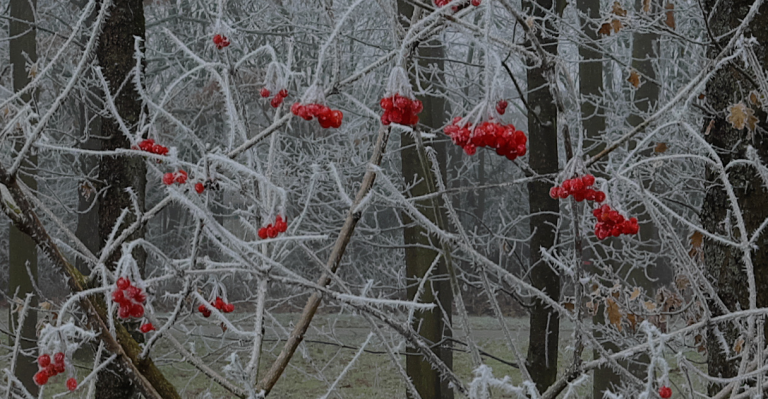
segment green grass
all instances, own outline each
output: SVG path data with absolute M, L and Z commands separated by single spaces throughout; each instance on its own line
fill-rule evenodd
M 368 334 L 367 323 L 360 318 L 351 316 L 323 315 L 316 318 L 303 346 L 304 352 L 298 351 L 270 395 L 271 398 L 300 399 L 318 398 L 328 392 L 328 387 L 339 375 L 353 357 Z M 342 396 L 331 394 L 328 398 L 404 398 L 405 385 L 393 365 L 389 355 L 376 353 L 363 353 L 354 366 L 338 384 L 337 389 Z M 172 347 L 161 340 L 151 356 L 184 398 L 199 398 L 207 392 L 214 398 L 232 397 L 229 393 L 183 360 Z M 247 363 L 251 349 L 242 345 L 229 334 L 223 334 L 218 327 L 207 325 L 189 334 L 175 333 L 178 339 L 187 341 L 185 347 L 189 348 L 194 342 L 194 351 L 213 369 L 222 373 L 231 352 L 236 351 L 242 363 Z M 470 323 L 480 349 L 506 361 L 517 362 L 500 330 L 496 319 L 489 317 L 472 317 Z M 527 319 L 510 318 L 505 321 L 523 357 L 527 351 Z M 572 326 L 564 323 L 561 327 L 560 354 L 558 361 L 560 371 L 565 370 L 572 360 L 571 341 Z M 454 370 L 467 384 L 472 378 L 473 365 L 470 355 L 464 351 L 458 350 L 454 352 Z M 268 329 L 259 375 L 263 375 L 281 349 L 284 342 L 277 342 Z M 516 385 L 522 381 L 519 369 L 487 357 L 483 357 L 484 362 L 493 369 L 494 376 L 501 378 L 508 375 Z M 667 360 L 672 368 L 671 379 L 675 392 L 680 392 L 679 387 L 685 380 L 676 368 L 675 356 L 670 351 Z M 51 380 L 46 389 L 46 397 L 65 391 L 64 382 L 67 378 L 60 376 Z M 299 315 L 275 315 L 280 322 L 288 327 Z M 588 383 L 578 389 L 579 397 L 589 397 L 592 384 Z M 384 351 L 375 337 L 367 348 L 372 351 Z M 245 330 L 253 329 L 251 318 L 236 323 Z M 704 361 L 701 354 L 693 352 L 685 354 L 691 360 Z M 344 348 L 329 344 L 337 340 L 355 348 Z M 583 354 L 583 360 L 591 360 L 592 354 L 591 349 Z M 401 354 L 396 357 L 404 368 L 405 356 Z M 76 361 L 85 367 L 85 359 Z M 84 376 L 84 371 L 80 370 L 79 380 Z M 457 349 L 466 349 L 463 345 L 456 345 Z M 333 330 L 335 334 L 322 334 L 317 331 L 328 333 Z M 77 394 L 66 397 L 85 397 Z M 494 397 L 505 397 L 495 393 Z

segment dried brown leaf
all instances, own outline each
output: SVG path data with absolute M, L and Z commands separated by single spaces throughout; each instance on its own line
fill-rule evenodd
M 742 101 L 737 104 L 733 105 L 728 108 L 728 112 L 727 121 L 735 128 L 741 130 L 747 127 L 750 132 L 754 132 L 758 120 L 754 115 L 754 111 L 746 106 Z
M 740 338 L 734 343 L 733 350 L 738 354 L 742 351 L 745 341 L 742 337 L 738 337 Z
M 623 26 L 621 21 L 618 19 L 613 19 L 611 22 L 611 26 L 614 32 L 617 33 L 621 30 Z
M 665 24 L 670 28 L 674 30 L 676 27 L 676 25 L 674 13 L 674 4 L 670 3 L 665 4 L 666 14 Z
M 633 87 L 638 88 L 640 85 L 640 77 L 639 73 L 635 70 L 634 69 L 630 71 L 629 79 L 628 77 L 627 81 L 631 83 Z
M 648 311 L 653 311 L 655 310 L 657 306 L 654 302 L 650 301 L 647 301 L 643 303 L 645 307 Z
M 645 13 L 649 13 L 651 9 L 651 0 L 643 0 L 643 12 Z
M 605 299 L 606 305 L 606 312 L 609 322 L 615 326 L 619 331 L 622 331 L 621 318 L 622 320 L 622 313 L 618 304 L 611 298 L 609 297 Z
M 614 1 L 612 8 L 612 12 L 613 14 L 621 17 L 625 17 L 627 16 L 627 12 L 621 5 L 618 1 Z
M 658 142 L 654 149 L 654 151 L 657 153 L 662 153 L 666 152 L 668 148 L 667 144 L 663 142 Z
M 569 311 L 573 311 L 575 308 L 575 306 L 573 302 L 564 302 L 563 301 L 562 306 Z
M 598 34 L 603 35 L 610 36 L 612 32 L 612 28 L 610 23 L 603 23 L 600 28 L 597 32 Z
M 630 301 L 634 300 L 640 296 L 642 292 L 642 289 L 639 287 L 635 287 L 629 298 Z

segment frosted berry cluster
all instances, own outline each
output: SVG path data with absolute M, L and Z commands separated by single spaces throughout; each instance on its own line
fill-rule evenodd
M 118 316 L 123 319 L 134 318 L 139 318 L 143 317 L 145 310 L 143 305 L 146 300 L 146 295 L 142 289 L 132 284 L 129 279 L 123 277 L 119 277 L 116 283 L 116 288 L 112 295 L 112 300 L 119 304 Z
M 441 7 L 445 6 L 451 2 L 451 0 L 435 0 L 434 2 L 436 6 Z M 458 5 L 452 6 L 452 10 L 455 12 L 460 10 L 466 7 L 466 3 Z M 481 5 L 481 0 L 471 0 L 470 3 L 471 5 L 476 7 Z
M 213 38 L 213 41 L 216 47 L 220 50 L 230 45 L 230 42 L 226 36 L 220 34 L 216 34 Z
M 508 102 L 507 101 L 502 99 L 503 100 L 499 100 L 496 105 L 496 109 L 497 113 L 501 115 L 505 114 L 506 110 L 508 106 Z
M 217 297 L 212 303 L 211 301 L 211 306 L 225 313 L 230 313 L 234 311 L 234 304 L 225 302 L 221 297 Z M 205 304 L 199 304 L 198 310 L 203 316 L 207 318 L 211 315 L 211 311 L 207 308 Z
M 270 105 L 274 108 L 278 107 L 282 104 L 284 99 L 288 96 L 288 91 L 285 89 L 280 89 L 277 93 L 270 101 Z M 261 89 L 260 94 L 262 98 L 267 98 L 271 96 L 270 90 L 265 87 Z
M 287 229 L 287 220 L 286 222 L 280 214 L 276 218 L 274 225 L 270 224 L 265 227 L 261 227 L 258 231 L 258 235 L 261 239 L 272 238 L 277 237 L 279 233 L 284 233 Z
M 526 155 L 526 148 L 527 138 L 524 132 L 515 129 L 513 125 L 503 125 L 494 121 L 487 121 L 475 126 L 470 124 L 462 125 L 462 118 L 456 116 L 451 124 L 444 129 L 445 134 L 449 135 L 454 143 L 462 147 L 468 155 L 474 155 L 477 147 L 487 147 L 494 148 L 497 154 L 513 160 L 520 156 Z
M 34 380 L 36 384 L 41 386 L 46 384 L 50 378 L 65 372 L 66 365 L 65 364 L 65 354 L 62 352 L 57 352 L 53 358 L 53 363 L 50 354 L 43 354 L 39 356 L 37 360 L 39 368 L 39 371 L 34 376 Z M 70 391 L 74 391 L 77 387 L 77 382 L 75 378 L 69 378 L 66 382 L 67 387 Z
M 672 392 L 671 388 L 666 386 L 663 386 L 659 388 L 659 396 L 664 399 L 667 399 L 671 397 L 672 396 Z
M 314 117 L 316 117 L 321 126 L 326 129 L 330 127 L 338 128 L 342 125 L 343 113 L 339 110 L 333 110 L 324 105 L 315 103 L 307 104 L 302 104 L 297 102 L 292 105 L 291 110 L 293 114 L 306 120 L 310 120 Z
M 417 124 L 419 120 L 418 115 L 423 109 L 423 103 L 419 100 L 413 100 L 407 97 L 396 94 L 390 97 L 381 98 L 380 104 L 381 108 L 385 111 L 381 118 L 382 125 L 389 125 L 392 123 L 413 126 Z
M 572 195 L 576 201 L 580 202 L 584 200 L 593 201 L 600 203 L 606 199 L 605 193 L 601 191 L 593 189 L 592 187 L 595 182 L 594 175 L 588 174 L 583 176 L 567 180 L 564 181 L 561 186 L 554 186 L 550 191 L 550 196 L 555 199 L 565 199 L 569 196 Z
M 153 139 L 146 139 L 141 141 L 138 145 L 138 149 L 147 152 L 159 155 L 167 155 L 170 150 L 166 147 L 156 143 Z
M 639 230 L 638 221 L 634 217 L 627 219 L 617 211 L 613 209 L 608 205 L 603 205 L 593 211 L 593 215 L 598 219 L 595 228 L 595 233 L 598 239 L 602 240 L 610 236 L 618 237 L 622 234 L 637 234 Z
M 169 172 L 164 174 L 163 179 L 163 183 L 166 185 L 171 185 L 175 183 L 182 184 L 186 183 L 188 175 L 184 170 L 180 170 L 174 173 Z

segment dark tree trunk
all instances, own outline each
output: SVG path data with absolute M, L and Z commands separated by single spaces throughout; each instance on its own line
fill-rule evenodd
M 537 174 L 550 174 L 558 172 L 558 150 L 557 109 L 545 75 L 547 71 L 542 67 L 527 69 L 528 104 L 531 110 L 528 115 L 529 139 L 528 143 L 529 165 Z M 537 180 L 528 183 L 531 239 L 530 244 L 530 283 L 556 301 L 560 301 L 560 279 L 558 274 L 541 259 L 540 248 L 552 248 L 555 238 L 555 230 L 559 217 L 559 201 L 549 196 L 550 184 L 544 181 Z M 556 311 L 536 297 L 530 310 L 529 345 L 526 363 L 528 370 L 540 392 L 544 392 L 556 379 L 558 358 L 559 326 L 559 316 Z M 529 1 L 523 1 L 524 8 L 536 18 L 544 18 L 545 14 L 543 10 L 555 10 L 555 0 L 536 0 L 536 7 Z M 545 38 L 539 29 L 536 34 L 538 39 L 546 51 L 553 54 L 557 53 L 557 38 L 549 35 Z M 555 27 L 548 21 L 546 27 L 550 34 L 555 31 Z M 538 121 L 536 116 L 531 112 L 538 112 Z
M 34 8 L 36 4 L 36 0 L 10 0 L 10 16 L 20 21 L 9 21 L 9 48 L 14 90 L 19 91 L 28 85 L 30 78 L 26 67 L 27 58 L 33 63 L 37 61 L 36 31 L 33 26 L 35 22 Z M 23 301 L 27 294 L 34 294 L 33 284 L 37 277 L 37 250 L 35 242 L 11 223 L 9 231 L 9 296 L 16 296 Z M 30 350 L 36 346 L 36 331 L 38 299 L 35 295 L 30 302 L 31 306 L 22 326 L 18 326 L 18 313 L 14 311 L 15 307 L 11 305 L 10 316 L 11 324 L 15 333 L 22 335 L 21 350 Z M 15 375 L 34 396 L 39 391 L 32 377 L 38 371 L 34 356 L 25 356 L 21 355 L 15 366 Z M 25 159 L 19 174 L 20 180 L 33 191 L 37 191 L 37 183 L 35 179 L 37 159 L 37 155 L 30 152 Z M 15 143 L 15 151 L 18 152 L 24 144 L 25 138 L 19 129 L 19 136 Z M 35 93 L 27 92 L 21 98 L 24 103 L 34 102 Z M 12 346 L 15 337 L 10 337 Z M 29 267 L 32 279 L 26 268 Z M 30 21 L 30 25 L 21 21 Z
M 604 109 L 601 105 L 603 85 L 603 71 L 602 54 L 591 46 L 585 45 L 579 48 L 579 52 L 582 59 L 579 65 L 579 85 L 580 93 L 584 100 L 581 105 L 581 114 L 583 127 L 585 132 L 584 149 L 589 156 L 593 156 L 600 152 L 606 145 L 602 137 L 606 128 Z M 595 22 L 600 20 L 600 0 L 577 0 L 578 10 L 590 19 L 582 18 L 581 23 L 584 34 L 593 40 L 597 40 L 599 27 Z M 608 366 L 596 368 L 593 373 L 593 389 L 592 398 L 597 399 L 603 398 L 604 392 L 608 389 L 614 390 L 613 386 L 618 386 L 620 380 L 619 375 Z M 584 246 L 583 251 L 583 259 L 585 267 L 594 275 L 601 275 L 601 270 L 591 266 L 595 255 L 589 246 Z M 610 342 L 603 342 L 603 334 L 599 328 L 594 328 L 593 334 L 597 340 L 603 343 L 603 348 L 613 352 L 617 350 L 617 346 Z M 602 305 L 593 318 L 593 324 L 599 326 L 605 324 L 604 310 Z M 595 174 L 600 175 L 604 170 L 604 161 L 595 165 L 592 170 Z M 597 358 L 600 352 L 595 348 L 594 353 Z
M 414 313 L 413 327 L 426 341 L 434 345 L 432 350 L 448 367 L 452 369 L 452 352 L 449 341 L 442 342 L 451 336 L 452 293 L 447 277 L 448 273 L 446 262 L 442 259 L 425 286 L 420 303 L 436 303 L 439 307 L 431 311 Z M 427 247 L 440 245 L 437 238 L 427 233 L 426 229 L 416 224 L 407 214 L 403 212 L 403 221 L 408 227 L 404 228 L 404 236 L 407 288 L 408 299 L 414 298 L 419 283 L 439 253 Z M 408 355 L 406 359 L 406 371 L 422 399 L 453 399 L 453 391 L 449 386 L 447 381 L 442 381 L 438 372 L 413 348 L 408 348 Z M 413 197 L 428 194 L 430 190 L 426 180 L 433 177 L 425 175 L 425 169 L 421 163 L 414 139 L 409 134 L 401 134 L 401 164 L 405 185 L 411 187 L 415 181 L 421 181 L 411 188 L 407 195 Z M 429 129 L 439 129 L 445 121 L 447 104 L 443 98 L 437 97 L 425 96 L 419 98 L 423 103 L 424 109 L 420 116 L 420 126 Z M 441 72 L 444 68 L 444 48 L 438 39 L 421 44 L 417 51 L 418 65 L 426 70 L 434 69 Z M 431 220 L 439 225 L 438 218 L 432 200 L 425 200 L 415 203 L 416 207 Z M 445 142 L 430 144 L 436 149 L 439 166 L 444 177 L 446 166 L 446 147 Z M 398 13 L 410 19 L 413 12 L 413 6 L 398 0 Z M 431 90 L 439 90 L 442 73 L 432 75 L 435 80 L 431 82 L 422 81 L 422 85 L 433 86 Z M 437 201 L 441 213 L 443 208 L 441 199 Z M 446 220 L 444 213 L 441 220 Z M 447 314 L 447 320 L 442 317 Z
M 135 129 L 142 111 L 142 103 L 129 74 L 136 64 L 134 57 L 135 37 L 145 38 L 145 20 L 142 0 L 117 0 L 111 8 L 98 42 L 96 53 L 97 58 L 107 82 L 118 113 L 131 133 L 135 133 Z M 102 247 L 112 231 L 119 216 L 124 209 L 129 209 L 129 215 L 118 229 L 122 230 L 136 219 L 128 189 L 137 197 L 140 210 L 144 210 L 146 178 L 146 166 L 143 160 L 137 157 L 111 156 L 101 158 L 99 164 L 99 182 L 107 187 L 98 204 L 98 232 Z M 98 380 L 99 397 L 105 399 L 128 398 L 133 395 L 134 389 L 130 382 L 120 370 L 109 369 L 102 373 Z M 129 139 L 113 118 L 105 118 L 102 123 L 102 136 L 101 149 L 106 151 L 122 148 L 131 148 Z M 133 254 L 142 273 L 146 255 L 143 251 L 138 250 Z M 121 254 L 118 249 L 107 260 L 107 266 L 113 269 Z M 142 237 L 144 233 L 142 229 L 132 235 L 131 239 Z
M 708 83 L 706 95 L 707 105 L 720 114 L 705 120 L 705 129 L 712 123 L 709 133 L 704 138 L 716 148 L 724 165 L 733 160 L 746 158 L 747 145 L 752 145 L 756 149 L 762 163 L 768 163 L 768 142 L 763 134 L 757 133 L 752 138 L 746 130 L 735 130 L 725 118 L 728 107 L 746 98 L 751 90 L 760 90 L 730 63 L 720 69 Z M 747 278 L 740 250 L 704 239 L 704 256 L 709 280 L 713 285 L 720 299 L 731 311 L 749 308 Z M 758 174 L 751 167 L 737 166 L 729 169 L 728 173 L 740 206 L 748 234 L 752 234 L 760 223 L 768 216 L 768 192 Z M 731 209 L 726 195 L 716 172 L 708 168 L 706 175 L 708 185 L 701 212 L 702 225 L 705 229 L 720 235 L 733 234 L 736 240 L 740 236 L 734 223 L 724 223 Z M 724 352 L 717 338 L 715 328 L 722 333 L 731 349 L 737 339 L 737 333 L 733 323 L 723 323 L 709 327 L 707 338 L 708 374 L 725 378 L 736 376 L 741 358 L 732 352 Z M 732 36 L 725 35 L 740 24 L 753 2 L 748 0 L 728 0 L 720 2 L 705 0 L 704 9 L 712 13 L 710 27 L 715 38 L 724 35 L 718 46 L 712 46 L 709 51 L 712 58 Z M 768 307 L 768 235 L 762 234 L 755 243 L 756 249 L 752 253 L 757 290 L 757 307 Z M 768 42 L 768 5 L 763 4 L 744 37 L 754 37 L 759 43 L 753 47 L 763 70 L 768 64 L 768 53 L 765 46 Z M 759 122 L 758 129 L 767 129 L 765 112 L 755 109 Z M 713 310 L 713 317 L 723 313 L 714 301 L 709 301 L 709 308 Z M 709 386 L 709 392 L 712 396 L 723 387 L 717 384 Z M 746 319 L 735 321 L 746 326 Z M 732 226 L 732 231 L 726 231 L 727 226 Z M 717 9 L 712 11 L 717 2 Z

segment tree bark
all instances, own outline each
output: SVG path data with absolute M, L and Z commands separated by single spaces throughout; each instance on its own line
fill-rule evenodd
M 136 64 L 134 57 L 135 37 L 141 38 L 142 44 L 145 37 L 145 20 L 142 0 L 116 0 L 110 10 L 99 40 L 96 55 L 109 88 L 107 95 L 112 96 L 118 114 L 130 132 L 134 134 L 142 109 L 142 103 L 137 90 L 132 81 L 131 73 Z M 135 211 L 132 207 L 131 192 L 136 196 L 140 211 L 144 210 L 146 178 L 146 166 L 143 159 L 138 157 L 116 156 L 107 156 L 99 158 L 99 181 L 106 189 L 102 197 L 98 199 L 98 231 L 101 249 L 115 227 L 115 223 L 124 209 L 129 209 L 128 217 L 124 219 L 123 225 L 116 228 L 120 231 L 136 220 Z M 101 374 L 97 384 L 100 398 L 108 399 L 129 398 L 133 395 L 134 387 L 121 371 L 109 368 Z M 103 119 L 101 148 L 106 151 L 122 148 L 130 148 L 130 140 L 121 129 L 114 117 Z M 133 255 L 143 276 L 146 255 L 143 250 L 136 250 Z M 121 254 L 118 249 L 108 258 L 106 264 L 108 268 L 113 269 Z M 128 239 L 132 240 L 144 236 L 143 227 Z
M 452 369 L 452 357 L 451 342 L 444 339 L 451 337 L 452 294 L 449 281 L 446 261 L 442 258 L 425 286 L 420 303 L 434 303 L 439 306 L 431 311 L 418 311 L 414 312 L 413 327 L 432 346 L 432 350 L 448 367 Z M 419 284 L 439 252 L 428 248 L 439 245 L 437 238 L 428 234 L 427 230 L 416 223 L 407 213 L 402 212 L 403 221 L 406 225 L 403 232 L 405 251 L 407 294 L 409 301 L 415 297 Z M 442 381 L 437 370 L 412 347 L 407 348 L 406 371 L 422 399 L 453 399 L 453 392 L 447 381 Z M 428 194 L 430 190 L 426 180 L 433 178 L 426 175 L 417 150 L 415 141 L 409 134 L 401 134 L 401 168 L 406 187 L 411 187 L 406 196 L 413 197 Z M 445 123 L 447 104 L 443 97 L 419 96 L 425 107 L 420 115 L 420 125 L 427 129 L 438 129 Z M 444 71 L 444 48 L 437 38 L 422 44 L 417 48 L 418 69 Z M 439 218 L 430 199 L 419 201 L 414 204 L 424 215 L 437 224 Z M 446 177 L 446 146 L 443 142 L 429 144 L 435 149 L 442 175 Z M 398 1 L 398 13 L 409 20 L 413 14 L 413 6 L 403 1 Z M 433 80 L 421 83 L 434 91 L 439 91 L 442 72 L 430 75 Z M 443 212 L 443 220 L 447 220 L 441 198 L 437 200 L 439 212 Z
M 757 133 L 751 138 L 746 129 L 737 131 L 726 121 L 727 107 L 745 98 L 751 90 L 759 90 L 731 63 L 716 72 L 706 87 L 706 103 L 719 114 L 706 119 L 704 129 L 711 127 L 704 138 L 718 151 L 718 155 L 724 165 L 733 160 L 747 158 L 746 152 L 749 145 L 755 148 L 762 164 L 768 163 L 768 142 L 762 134 Z M 747 277 L 740 250 L 706 239 L 703 244 L 706 272 L 720 299 L 731 311 L 750 308 L 746 286 Z M 756 228 L 768 215 L 768 192 L 758 174 L 751 167 L 737 166 L 727 170 L 742 211 L 747 232 L 751 235 Z M 700 215 L 703 227 L 708 231 L 723 235 L 733 234 L 735 240 L 740 236 L 734 223 L 724 223 L 730 216 L 731 208 L 716 171 L 708 168 L 705 175 L 708 185 Z M 735 355 L 729 347 L 729 354 L 724 351 L 718 338 L 718 329 L 731 349 L 738 338 L 734 322 L 746 324 L 746 319 L 710 326 L 707 336 L 707 365 L 709 375 L 725 378 L 737 375 L 740 357 Z M 727 33 L 739 25 L 753 3 L 748 0 L 727 0 L 719 3 L 713 0 L 705 0 L 703 9 L 712 14 L 709 26 L 714 37 L 726 36 L 709 48 L 709 57 L 715 57 L 731 37 Z M 751 252 L 757 289 L 757 307 L 768 307 L 768 235 L 762 234 L 754 244 L 756 249 Z M 758 44 L 753 47 L 763 70 L 768 64 L 768 54 L 765 47 L 768 41 L 768 5 L 763 4 L 743 36 L 756 38 Z M 759 120 L 758 129 L 767 129 L 765 113 L 755 108 L 755 114 Z M 708 304 L 715 317 L 723 313 L 711 299 Z M 718 384 L 711 384 L 708 391 L 712 396 L 723 387 Z M 725 230 L 733 224 L 732 231 Z
M 9 21 L 9 48 L 14 90 L 18 92 L 31 81 L 27 69 L 27 60 L 33 64 L 37 61 L 36 31 L 34 27 L 36 0 L 11 0 L 9 5 L 10 17 L 17 19 Z M 37 281 L 37 249 L 34 241 L 11 223 L 9 231 L 9 297 L 16 296 L 23 301 L 28 293 L 34 294 L 33 284 Z M 14 306 L 10 306 L 10 321 L 14 332 L 22 335 L 21 346 L 22 351 L 30 351 L 36 347 L 36 331 L 38 298 L 35 294 L 30 301 L 30 308 L 22 326 L 17 326 L 19 314 Z M 15 366 L 15 375 L 34 396 L 39 389 L 32 379 L 37 370 L 34 356 L 26 356 L 22 354 Z M 20 180 L 33 191 L 37 190 L 36 174 L 37 156 L 34 152 L 29 152 L 19 172 Z M 20 96 L 23 103 L 35 102 L 36 93 L 32 91 Z M 19 129 L 20 136 L 15 142 L 15 153 L 20 151 L 26 139 Z M 10 337 L 12 346 L 15 337 Z
M 529 139 L 528 143 L 529 167 L 538 174 L 552 174 L 558 172 L 558 151 L 557 108 L 546 77 L 546 67 L 532 67 L 527 70 L 528 103 L 530 108 L 528 116 Z M 560 301 L 560 279 L 558 274 L 541 259 L 540 248 L 550 248 L 554 245 L 555 230 L 559 217 L 559 201 L 549 196 L 550 183 L 539 180 L 534 180 L 528 184 L 528 198 L 529 202 L 531 239 L 530 244 L 530 269 L 529 273 L 532 285 L 556 301 Z M 559 336 L 559 314 L 540 299 L 535 298 L 530 310 L 529 343 L 526 363 L 528 370 L 540 392 L 544 392 L 556 380 Z M 530 1 L 524 1 L 523 5 L 534 18 L 542 18 L 549 33 L 545 38 L 540 29 L 535 33 L 544 50 L 552 54 L 557 54 L 557 36 L 551 33 L 556 31 L 556 27 L 551 23 L 551 18 L 545 18 L 545 10 L 555 11 L 555 0 L 536 0 L 536 6 Z

